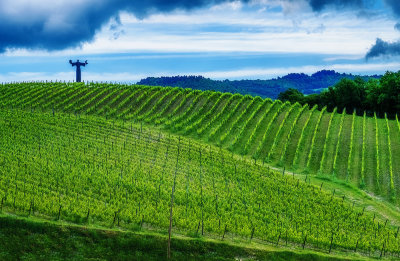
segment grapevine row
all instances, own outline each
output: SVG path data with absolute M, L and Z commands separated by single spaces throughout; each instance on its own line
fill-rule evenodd
M 291 141 L 292 136 L 298 121 L 308 105 L 304 105 L 298 112 L 298 113 L 295 119 L 290 128 L 290 130 L 286 139 L 286 142 L 282 153 L 279 161 L 279 165 L 282 166 L 284 160 L 287 152 L 287 150 Z
M 327 108 L 328 107 L 324 107 L 321 111 L 318 118 L 316 125 L 314 129 L 311 144 L 311 148 L 309 153 L 307 157 L 307 160 L 306 169 L 309 169 L 311 160 L 311 158 L 314 148 L 315 141 L 317 134 L 318 129 L 320 126 L 320 124 L 322 117 L 324 114 Z
M 343 130 L 343 125 L 346 113 L 346 108 L 345 108 L 342 113 L 340 123 L 339 129 L 338 140 L 335 149 L 335 153 L 333 163 L 333 175 L 336 176 L 337 172 L 337 162 L 339 151 L 340 147 L 341 149 L 341 144 L 340 142 Z M 348 180 L 348 176 L 347 175 L 346 180 Z
M 298 159 L 300 155 L 300 147 L 306 134 L 305 135 L 305 130 L 307 127 L 311 119 L 311 117 L 316 110 L 317 110 L 318 106 L 316 105 L 314 105 L 309 114 L 310 115 L 307 119 L 305 123 L 302 128 L 301 134 L 296 146 L 295 156 L 294 157 L 293 161 L 292 166 L 296 167 L 297 165 Z
M 323 150 L 323 154 L 320 162 L 319 171 L 317 172 L 322 173 L 323 169 L 323 166 L 325 162 L 326 152 L 327 148 L 328 140 L 331 134 L 331 126 L 333 118 L 335 115 L 337 111 L 337 107 L 335 107 L 330 117 L 330 119 L 328 125 L 328 129 L 325 136 L 325 140 Z

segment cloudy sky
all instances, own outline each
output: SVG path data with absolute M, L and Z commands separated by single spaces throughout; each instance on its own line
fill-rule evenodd
M 92 81 L 135 82 L 148 76 L 201 75 L 215 79 L 267 79 L 293 72 L 313 73 L 322 69 L 327 69 L 356 74 L 381 74 L 387 71 L 400 71 L 400 0 L 245 0 L 241 1 L 221 0 L 59 0 L 0 0 L 0 82 L 36 80 L 74 80 L 74 70 L 68 63 L 69 59 L 88 60 L 89 64 L 83 70 L 83 79 Z

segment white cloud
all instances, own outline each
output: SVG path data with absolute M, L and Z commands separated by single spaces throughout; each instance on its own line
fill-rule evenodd
M 350 73 L 363 75 L 374 74 L 384 74 L 387 70 L 392 71 L 397 71 L 400 67 L 400 63 L 392 63 L 386 64 L 335 64 L 327 66 L 309 66 L 289 67 L 267 68 L 268 69 L 262 68 L 246 69 L 226 71 L 222 71 L 200 72 L 192 74 L 194 75 L 203 75 L 203 76 L 215 79 L 269 79 L 277 77 L 286 75 L 290 73 L 299 73 L 312 74 L 316 72 L 324 69 L 329 70 L 334 70 L 341 73 Z

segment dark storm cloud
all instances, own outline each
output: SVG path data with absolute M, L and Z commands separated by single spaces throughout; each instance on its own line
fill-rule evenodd
M 370 0 L 308 0 L 309 5 L 311 6 L 314 11 L 318 12 L 324 9 L 329 8 L 334 8 L 340 10 L 346 8 L 358 8 L 360 16 L 367 18 L 372 17 L 371 12 L 368 8 L 374 3 Z M 365 57 L 367 60 L 373 58 L 383 56 L 387 57 L 400 55 L 400 41 L 394 42 L 387 42 L 377 37 L 375 44 L 370 48 Z M 389 7 L 395 17 L 400 18 L 400 0 L 383 0 L 387 7 Z M 400 22 L 397 22 L 394 27 L 396 30 L 400 31 Z
M 367 60 L 371 58 L 374 58 L 383 56 L 387 57 L 400 55 L 400 41 L 394 42 L 388 42 L 383 40 L 379 38 L 377 38 L 375 43 L 368 52 L 365 57 Z M 384 0 L 386 4 L 390 7 L 394 15 L 398 18 L 400 18 L 400 1 L 398 0 Z M 394 28 L 399 31 L 400 31 L 400 22 L 399 22 L 395 24 Z
M 398 0 L 384 0 L 387 5 L 390 6 L 394 14 L 398 17 L 400 17 L 400 1 Z
M 56 2 L 49 0 L 33 3 L 28 0 L 15 1 L 11 0 L 2 0 L 0 3 L 0 53 L 7 49 L 20 48 L 54 50 L 59 50 L 80 45 L 84 42 L 91 41 L 98 30 L 112 18 L 118 21 L 118 15 L 120 11 L 126 11 L 132 13 L 137 17 L 142 18 L 152 13 L 163 12 L 169 12 L 177 9 L 190 10 L 201 7 L 213 5 L 225 2 L 232 2 L 233 0 L 144 0 L 137 1 L 131 0 L 115 0 L 97 1 L 93 0 L 81 1 L 74 1 L 64 0 Z M 242 2 L 248 2 L 248 0 L 242 0 Z
M 192 10 L 197 8 L 210 6 L 226 2 L 232 2 L 236 0 L 139 0 L 60 0 L 56 1 L 50 0 L 33 1 L 29 0 L 0 0 L 0 54 L 7 49 L 20 48 L 54 50 L 60 50 L 70 47 L 75 47 L 92 40 L 97 31 L 112 19 L 117 22 L 110 26 L 115 39 L 125 32 L 119 30 L 119 12 L 124 11 L 134 14 L 137 18 L 143 18 L 153 13 L 164 13 L 179 9 L 184 10 Z M 365 10 L 373 0 L 306 0 L 314 12 L 319 12 L 326 9 L 335 9 L 338 13 L 345 9 Z M 394 14 L 400 17 L 400 0 L 383 0 L 392 9 Z M 298 0 L 282 0 L 288 2 L 295 2 Z M 245 3 L 251 0 L 238 0 Z
M 309 4 L 315 12 L 316 11 L 320 11 L 326 8 L 334 7 L 335 8 L 340 9 L 346 7 L 354 6 L 359 7 L 363 7 L 364 5 L 364 1 L 362 0 L 308 0 Z
M 391 56 L 400 55 L 400 41 L 392 43 L 388 42 L 381 40 L 383 39 L 377 38 L 375 43 L 371 48 L 366 55 L 366 59 L 368 60 L 368 59 L 377 57 L 382 56 Z

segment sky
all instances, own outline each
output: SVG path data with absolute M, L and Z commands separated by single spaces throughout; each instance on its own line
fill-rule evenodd
M 53 80 L 74 81 L 75 69 L 67 62 L 71 59 L 83 61 L 88 60 L 88 65 L 82 69 L 82 79 L 86 81 L 128 82 L 133 83 L 147 77 L 183 75 L 201 75 L 214 79 L 268 79 L 292 73 L 302 73 L 311 74 L 323 69 L 355 74 L 370 75 L 400 70 L 400 1 L 396 0 L 244 0 L 240 1 L 222 0 L 146 0 L 0 0 L 0 82 L 35 81 Z

